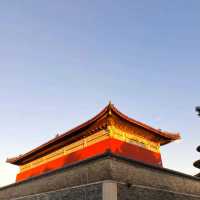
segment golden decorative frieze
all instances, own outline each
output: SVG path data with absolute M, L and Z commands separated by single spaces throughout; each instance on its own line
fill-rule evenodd
M 153 142 L 146 139 L 137 135 L 132 134 L 120 129 L 115 127 L 116 126 L 109 126 L 108 128 L 110 136 L 113 138 L 126 142 L 132 144 L 134 144 L 141 147 L 157 153 L 160 153 L 160 144 L 158 143 Z
M 132 132 L 130 134 L 129 129 L 124 129 L 124 126 L 120 128 L 113 125 L 109 125 L 107 130 L 102 130 L 94 134 L 82 139 L 64 147 L 49 154 L 24 165 L 20 165 L 20 172 L 24 172 L 25 171 L 43 164 L 74 152 L 85 148 L 86 147 L 91 146 L 91 145 L 109 138 L 113 138 L 127 143 L 136 145 L 154 152 L 160 153 L 160 147 L 159 143 L 156 143 L 148 140 L 142 137 L 140 137 Z M 115 123 L 110 123 L 113 124 Z

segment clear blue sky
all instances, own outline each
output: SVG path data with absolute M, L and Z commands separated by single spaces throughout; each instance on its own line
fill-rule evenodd
M 0 130 L 1 139 L 0 146 L 0 185 L 4 185 L 14 181 L 16 169 L 5 163 L 5 159 L 25 152 L 54 137 L 57 133 L 61 133 L 87 120 L 98 112 L 111 100 L 119 110 L 131 117 L 163 130 L 180 132 L 182 136 L 180 143 L 173 143 L 162 148 L 162 155 L 165 167 L 191 174 L 195 174 L 197 170 L 191 165 L 199 156 L 195 149 L 200 142 L 200 120 L 194 111 L 194 107 L 200 104 L 199 80 L 200 68 L 200 1 L 196 0 L 191 1 L 181 0 L 168 1 L 152 0 L 142 0 L 138 1 L 132 0 L 107 0 L 93 1 L 82 0 L 72 1 L 26 0 L 19 1 L 0 1 Z

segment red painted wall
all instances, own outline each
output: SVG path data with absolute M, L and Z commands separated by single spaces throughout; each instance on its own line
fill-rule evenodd
M 31 177 L 39 175 L 46 172 L 60 168 L 68 164 L 69 164 L 82 160 L 89 158 L 96 155 L 101 154 L 108 150 L 109 150 L 113 153 L 119 155 L 135 160 L 141 161 L 146 163 L 158 166 L 162 166 L 161 156 L 160 153 L 156 153 L 140 147 L 138 146 L 127 143 L 114 139 L 107 139 L 105 140 L 97 143 L 83 149 L 64 156 L 57 159 L 41 165 L 29 170 L 22 172 L 17 175 L 16 180 L 19 181 L 24 180 Z

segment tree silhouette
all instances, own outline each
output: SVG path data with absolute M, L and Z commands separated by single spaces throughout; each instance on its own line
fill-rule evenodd
M 198 160 L 193 163 L 194 167 L 195 167 L 200 169 L 200 160 Z M 199 118 L 200 116 L 200 106 L 197 106 L 195 109 L 198 114 Z M 198 152 L 200 152 L 200 146 L 198 146 L 197 149 Z M 200 177 L 200 173 L 196 175 L 196 176 Z
M 198 161 L 195 161 L 193 165 L 195 166 L 195 167 L 200 169 L 200 160 L 196 160 Z M 200 145 L 198 148 L 197 146 L 197 151 L 200 152 Z M 196 176 L 200 177 L 200 173 L 196 175 Z
M 198 114 L 199 117 L 200 115 L 200 106 L 197 106 L 195 109 Z

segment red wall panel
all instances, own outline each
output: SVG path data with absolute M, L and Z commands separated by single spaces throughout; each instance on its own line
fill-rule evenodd
M 19 181 L 24 180 L 31 177 L 39 175 L 43 173 L 63 167 L 68 164 L 74 163 L 91 157 L 96 155 L 101 154 L 108 150 L 109 150 L 113 153 L 128 158 L 135 160 L 141 161 L 146 163 L 158 166 L 162 166 L 161 156 L 160 153 L 156 153 L 140 147 L 132 144 L 127 143 L 114 139 L 107 139 L 105 140 L 92 145 L 85 148 L 59 158 L 31 169 L 20 173 L 17 175 L 16 180 Z

